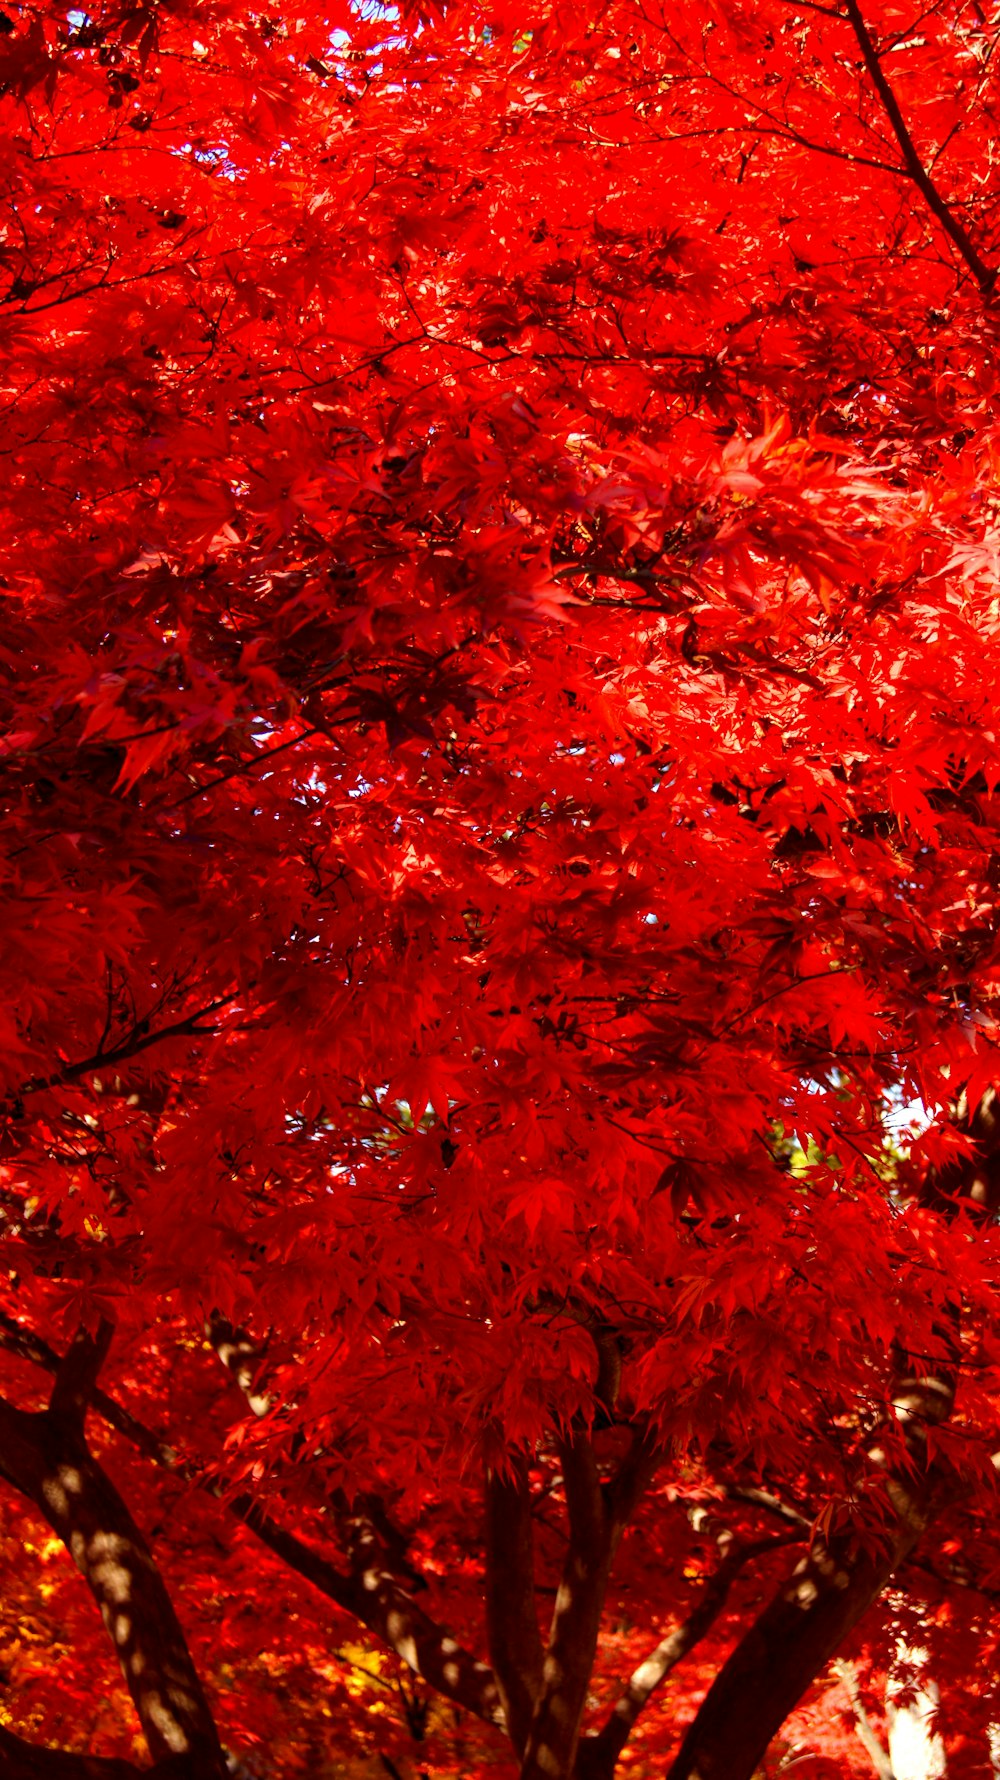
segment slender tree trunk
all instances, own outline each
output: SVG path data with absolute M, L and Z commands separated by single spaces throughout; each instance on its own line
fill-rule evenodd
M 522 1760 L 520 1780 L 567 1780 L 573 1774 L 580 1729 L 596 1653 L 598 1634 L 610 1568 L 609 1554 L 599 1550 L 589 1557 L 581 1553 L 570 1554 L 560 1583 L 549 1643 L 546 1651 L 541 1687 Z
M 622 1532 L 632 1517 L 638 1499 L 651 1482 L 659 1462 L 657 1450 L 644 1429 L 636 1429 L 631 1448 L 612 1481 L 601 1483 L 592 1438 L 583 1432 L 567 1440 L 561 1449 L 570 1538 L 545 1652 L 540 1685 L 523 1754 L 520 1780 L 570 1780 L 575 1772 L 581 1725 L 596 1654 L 600 1623 L 613 1561 Z
M 533 1527 L 527 1465 L 522 1457 L 514 1456 L 506 1473 L 488 1471 L 485 1492 L 485 1564 L 486 1616 L 491 1660 L 501 1695 L 509 1736 L 519 1757 L 523 1755 L 528 1740 L 534 1710 L 542 1685 L 545 1652 L 538 1624 L 534 1567 Z
M 0 1399 L 0 1474 L 35 1505 L 66 1547 L 94 1597 L 115 1648 L 153 1760 L 182 1762 L 185 1780 L 219 1780 L 227 1771 L 217 1731 L 175 1611 L 147 1544 L 113 1483 L 91 1454 L 84 1436 L 83 1422 L 88 1390 L 92 1390 L 102 1354 L 86 1335 L 77 1340 L 57 1376 L 48 1411 L 26 1414 Z M 0 1749 L 0 1770 L 24 1759 L 9 1745 Z M 60 1752 L 37 1752 L 51 1772 Z
M 269 1516 L 255 1497 L 246 1494 L 226 1500 L 225 1505 L 271 1552 L 330 1601 L 357 1618 L 438 1692 L 489 1724 L 505 1729 L 505 1719 L 498 1689 L 489 1666 L 475 1658 L 413 1601 L 408 1585 L 376 1554 L 374 1566 L 363 1559 L 357 1541 L 346 1539 L 351 1559 L 351 1574 L 345 1577 L 324 1555 Z M 130 1412 L 97 1387 L 91 1394 L 92 1408 L 152 1462 L 216 1495 L 215 1485 L 203 1474 L 179 1464 L 175 1452 Z M 57 1375 L 66 1363 L 43 1339 L 0 1313 L 0 1343 L 29 1362 Z
M 539 1687 L 523 1753 L 520 1780 L 568 1780 L 573 1771 L 581 1723 L 596 1652 L 600 1622 L 613 1554 L 612 1528 L 590 1437 L 580 1436 L 566 1443 L 562 1453 L 570 1534 L 569 1547 L 557 1593 Z
M 909 1369 L 902 1353 L 892 1392 L 892 1420 L 884 1429 L 886 1443 L 874 1442 L 868 1452 L 869 1461 L 884 1472 L 887 1501 L 895 1521 L 880 1553 L 841 1542 L 833 1549 L 816 1542 L 732 1653 L 705 1698 L 668 1773 L 667 1780 L 750 1780 L 770 1741 L 812 1681 L 818 1675 L 920 1539 L 944 1485 L 929 1458 L 927 1431 L 947 1420 L 954 1403 L 954 1376 Z M 902 1438 L 907 1463 L 890 1460 L 889 1435 Z
M 613 1780 L 618 1760 L 644 1707 L 665 1678 L 704 1637 L 719 1617 L 727 1601 L 733 1582 L 747 1563 L 760 1554 L 772 1552 L 792 1542 L 804 1543 L 802 1533 L 761 1539 L 730 1550 L 708 1581 L 692 1612 L 665 1637 L 637 1667 L 601 1729 L 582 1738 L 577 1750 L 575 1780 Z
M 877 1558 L 866 1552 L 840 1558 L 823 1549 L 815 1550 L 803 1559 L 731 1655 L 711 1687 L 668 1773 L 668 1780 L 751 1780 L 770 1742 L 801 1697 L 875 1599 L 918 1538 L 923 1522 L 908 1524 L 889 1550 Z

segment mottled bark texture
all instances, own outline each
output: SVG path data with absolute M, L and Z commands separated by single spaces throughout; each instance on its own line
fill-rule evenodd
M 37 1508 L 64 1544 L 92 1593 L 116 1652 L 154 1763 L 171 1760 L 189 1780 L 216 1780 L 225 1773 L 225 1763 L 215 1724 L 168 1593 L 146 1541 L 109 1476 L 89 1450 L 84 1428 L 86 1410 L 111 1333 L 104 1328 L 96 1339 L 81 1332 L 59 1368 L 47 1410 L 28 1413 L 0 1399 L 0 1474 Z M 30 1759 L 42 1764 L 36 1771 L 57 1775 L 60 1763 L 76 1759 L 55 1751 L 30 1751 L 16 1739 L 0 1747 L 1 1772 L 13 1775 Z

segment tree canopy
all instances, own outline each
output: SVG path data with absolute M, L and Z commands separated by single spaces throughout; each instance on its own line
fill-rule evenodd
M 356 1773 L 571 1780 L 892 1774 L 892 1723 L 921 1709 L 928 1775 L 992 1776 L 1000 1759 L 997 1324 L 1000 672 L 998 9 L 987 0 L 441 0 L 249 10 L 241 0 L 97 0 L 91 12 L 7 1 L 0 15 L 0 820 L 4 881 L 0 960 L 0 1480 L 0 1773 L 8 1780 L 214 1780 Z

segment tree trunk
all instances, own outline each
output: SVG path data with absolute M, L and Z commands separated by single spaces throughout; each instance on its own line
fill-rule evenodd
M 573 1773 L 581 1724 L 596 1651 L 598 1634 L 610 1568 L 610 1552 L 598 1550 L 592 1555 L 570 1552 L 558 1590 L 551 1634 L 545 1656 L 541 1687 L 524 1752 L 519 1780 L 569 1780 Z
M 645 1429 L 637 1428 L 629 1451 L 612 1481 L 601 1483 L 592 1438 L 579 1432 L 564 1442 L 561 1449 L 569 1529 L 569 1546 L 557 1595 L 528 1737 L 523 1753 L 520 1780 L 569 1780 L 574 1775 L 582 1720 L 595 1658 L 602 1613 L 613 1561 L 622 1532 L 633 1515 L 637 1501 L 654 1476 L 660 1458 Z M 602 1391 L 602 1402 L 612 1398 Z
M 861 1548 L 842 1540 L 833 1549 L 816 1542 L 732 1653 L 703 1702 L 668 1773 L 667 1780 L 750 1780 L 773 1735 L 920 1539 L 944 1482 L 929 1459 L 927 1430 L 946 1421 L 954 1404 L 954 1376 L 909 1369 L 902 1354 L 892 1392 L 892 1420 L 883 1431 L 901 1437 L 907 1463 L 890 1457 L 891 1447 L 878 1440 L 869 1447 L 868 1460 L 884 1472 L 887 1501 L 895 1523 L 880 1552 Z
M 771 1552 L 792 1542 L 804 1543 L 802 1533 L 766 1538 L 731 1549 L 708 1581 L 691 1614 L 663 1638 L 634 1672 L 601 1729 L 582 1738 L 578 1746 L 574 1780 L 612 1780 L 621 1754 L 644 1707 L 665 1678 L 704 1637 L 722 1613 L 734 1581 L 745 1565 L 758 1555 Z
M 34 1504 L 62 1540 L 93 1594 L 116 1651 L 154 1763 L 178 1757 L 188 1780 L 219 1780 L 227 1771 L 217 1731 L 171 1600 L 146 1542 L 114 1485 L 90 1452 L 82 1430 L 89 1368 L 91 1389 L 100 1357 L 86 1336 L 75 1344 L 57 1377 L 49 1410 L 39 1413 L 24 1413 L 0 1398 L 0 1475 Z M 9 1768 L 15 1757 L 9 1745 L 0 1755 Z
M 840 1559 L 822 1548 L 805 1557 L 733 1652 L 710 1689 L 668 1773 L 668 1780 L 751 1780 L 771 1740 L 809 1686 L 885 1586 L 895 1568 L 909 1552 L 922 1529 L 922 1523 L 907 1525 L 890 1550 L 878 1557 L 862 1552 Z
M 485 1500 L 486 1616 L 491 1660 L 501 1694 L 508 1732 L 518 1757 L 522 1756 L 528 1741 L 535 1704 L 541 1690 L 545 1652 L 538 1624 L 535 1585 L 532 1509 L 526 1460 L 515 1454 L 506 1473 L 489 1470 L 486 1477 Z
M 346 1577 L 320 1552 L 271 1518 L 253 1495 L 245 1494 L 225 1500 L 224 1506 L 276 1556 L 334 1604 L 353 1615 L 444 1697 L 503 1731 L 506 1725 L 499 1692 L 490 1668 L 461 1647 L 453 1637 L 413 1601 L 405 1579 L 401 1580 L 378 1559 L 374 1576 L 368 1563 L 356 1564 L 357 1550 L 348 1539 L 353 1573 Z M 118 1402 L 96 1387 L 90 1397 L 92 1408 L 151 1461 L 216 1496 L 217 1488 L 205 1474 L 180 1463 L 171 1448 Z M 0 1343 L 29 1362 L 57 1375 L 67 1363 L 43 1340 L 0 1312 Z

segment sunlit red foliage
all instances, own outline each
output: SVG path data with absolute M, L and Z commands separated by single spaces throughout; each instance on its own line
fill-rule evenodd
M 0 585 L 2 928 L 0 934 L 1 1536 L 9 1581 L 0 1626 L 0 1775 L 122 1780 L 150 1758 L 165 1780 L 373 1773 L 609 1780 L 613 1771 L 683 1780 L 875 1772 L 897 1712 L 932 1694 L 953 1780 L 994 1774 L 997 1755 L 997 1071 L 1000 683 L 996 49 L 1000 15 L 990 4 L 702 0 L 536 0 L 249 11 L 237 0 L 107 0 L 90 13 L 9 2 L 0 16 Z

